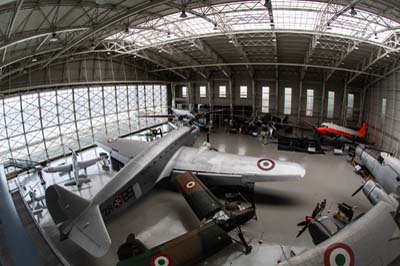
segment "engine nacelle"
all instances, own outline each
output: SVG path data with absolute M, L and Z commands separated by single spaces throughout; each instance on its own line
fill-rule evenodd
M 395 199 L 390 196 L 384 191 L 380 185 L 371 180 L 367 181 L 369 182 L 366 182 L 363 188 L 363 192 L 370 202 L 374 205 L 381 201 L 384 201 L 392 205 L 394 204 L 396 205 L 397 204 L 395 200 Z

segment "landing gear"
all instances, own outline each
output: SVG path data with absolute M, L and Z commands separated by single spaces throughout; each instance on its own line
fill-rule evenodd
M 239 233 L 238 231 L 238 236 L 241 242 L 245 249 L 243 253 L 247 255 L 251 253 L 252 249 L 252 246 L 248 244 L 244 237 L 243 233 L 240 227 L 238 227 Z

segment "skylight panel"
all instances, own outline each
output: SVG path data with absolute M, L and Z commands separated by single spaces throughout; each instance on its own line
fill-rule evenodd
M 180 12 L 145 22 L 131 29 L 129 33 L 121 32 L 107 38 L 111 40 L 122 40 L 133 43 L 139 49 L 155 46 L 161 46 L 180 39 L 189 38 L 200 38 L 206 35 L 223 32 L 228 35 L 238 31 L 272 31 L 268 13 L 262 1 L 246 1 L 224 4 L 214 5 L 209 8 L 200 8 L 193 10 L 208 17 L 208 19 L 187 12 L 187 18 L 180 18 Z M 272 0 L 275 30 L 286 30 L 323 31 L 329 34 L 336 34 L 354 38 L 367 39 L 372 42 L 383 43 L 394 31 L 383 31 L 389 27 L 400 27 L 399 23 L 371 13 L 357 9 L 357 16 L 351 16 L 348 11 L 330 22 L 330 29 L 318 25 L 324 25 L 328 19 L 334 16 L 333 10 L 340 10 L 343 6 L 334 6 L 319 2 L 290 0 Z M 216 29 L 213 22 L 218 25 Z M 321 12 L 332 12 L 325 14 Z M 322 16 L 326 19 L 321 20 Z

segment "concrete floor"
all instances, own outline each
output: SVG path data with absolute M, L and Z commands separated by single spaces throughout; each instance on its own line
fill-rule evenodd
M 248 255 L 242 254 L 240 245 L 234 244 L 199 265 L 275 265 L 278 259 L 282 257 L 282 249 L 293 248 L 297 253 L 303 250 L 313 246 L 308 232 L 296 239 L 297 229 L 296 224 L 304 219 L 304 215 L 310 215 L 317 202 L 327 198 L 327 210 L 335 210 L 338 202 L 345 202 L 349 204 L 358 206 L 358 212 L 366 212 L 371 206 L 361 192 L 352 199 L 351 194 L 361 183 L 361 178 L 354 173 L 346 155 L 338 156 L 334 155 L 330 152 L 324 155 L 315 155 L 294 152 L 278 151 L 275 144 L 264 145 L 256 138 L 249 136 L 231 135 L 221 131 L 211 135 L 211 144 L 220 151 L 259 157 L 268 157 L 277 160 L 288 160 L 300 163 L 306 168 L 306 175 L 303 181 L 297 182 L 260 183 L 256 185 L 256 201 L 258 221 L 253 220 L 247 223 L 243 228 L 246 237 L 253 246 L 253 252 Z M 200 224 L 181 195 L 158 185 L 152 192 L 143 198 L 127 212 L 106 224 L 112 240 L 112 246 L 107 255 L 101 258 L 93 258 L 68 240 L 59 243 L 57 230 L 47 211 L 43 212 L 40 223 L 60 251 L 72 265 L 114 265 L 118 262 L 116 253 L 119 246 L 130 232 L 134 232 L 148 247 L 152 247 L 178 236 Z M 99 164 L 88 168 L 88 175 L 92 178 L 92 182 L 86 185 L 79 191 L 74 187 L 68 188 L 86 198 L 90 198 L 111 179 L 113 173 L 104 171 Z M 62 183 L 69 179 L 68 175 L 46 174 L 45 178 L 48 186 L 53 183 Z M 103 150 L 96 148 L 81 153 L 82 158 L 91 158 Z M 26 184 L 34 184 L 39 181 L 35 175 L 23 180 Z M 195 146 L 201 145 L 205 139 L 205 135 L 201 135 Z M 41 186 L 37 185 L 38 194 L 43 194 L 44 190 Z M 258 240 L 262 237 L 264 243 L 259 245 Z

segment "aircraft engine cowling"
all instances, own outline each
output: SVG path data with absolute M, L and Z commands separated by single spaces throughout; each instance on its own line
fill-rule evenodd
M 396 204 L 393 198 L 388 195 L 378 184 L 371 180 L 368 180 L 363 187 L 363 192 L 370 202 L 374 205 L 381 201 L 384 201 L 390 204 Z

